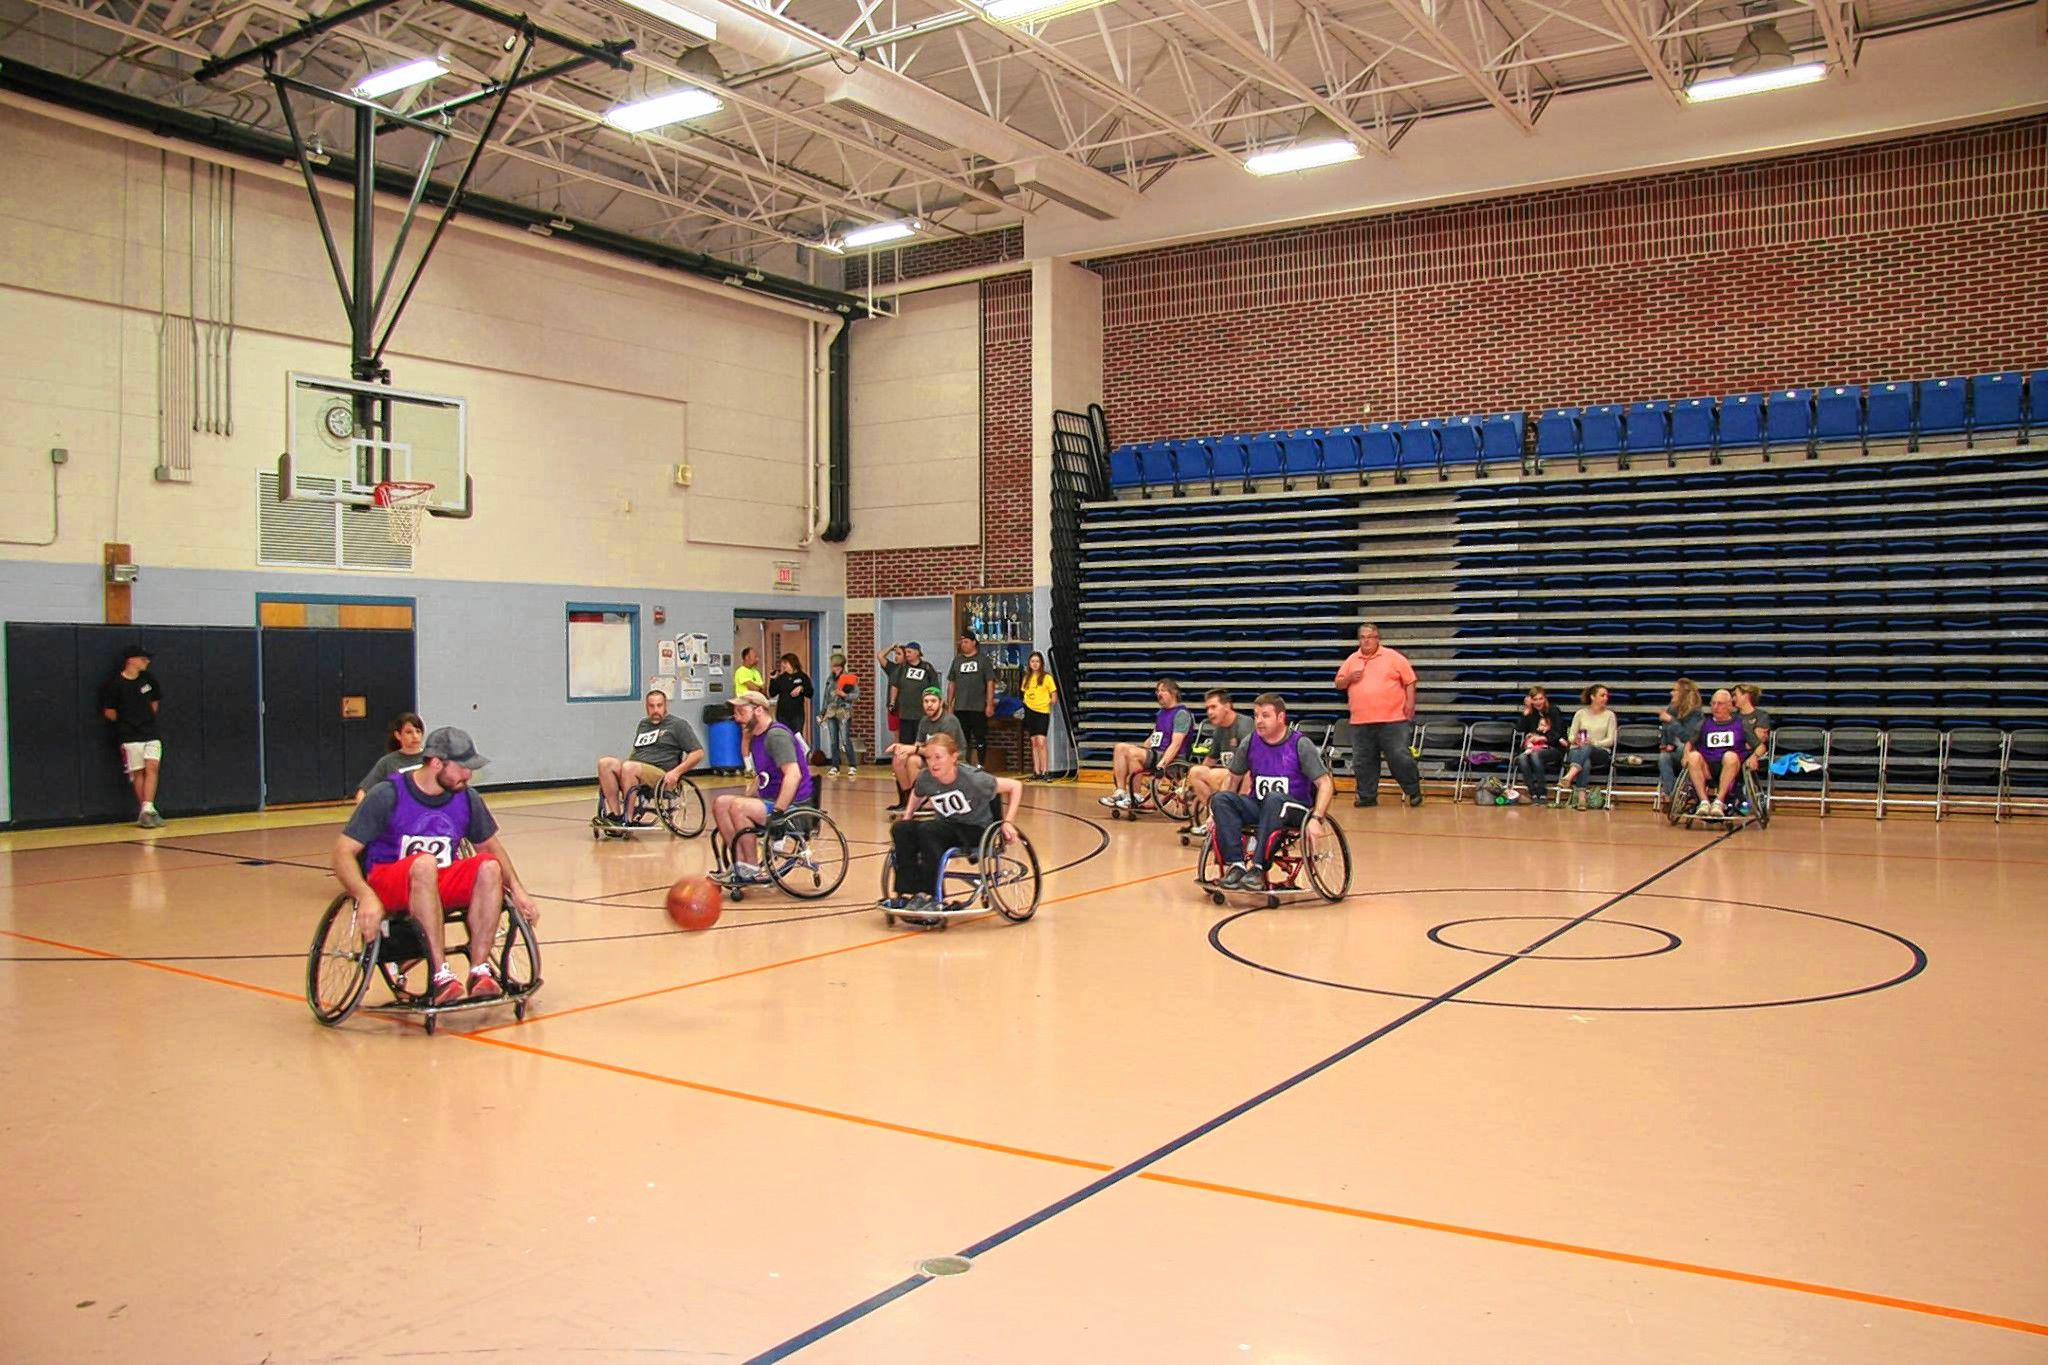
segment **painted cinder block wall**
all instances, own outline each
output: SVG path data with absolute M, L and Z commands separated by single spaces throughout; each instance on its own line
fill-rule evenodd
M 1105 389 L 1113 439 L 1122 442 L 1309 425 L 1720 394 L 1778 387 L 1902 379 L 2048 365 L 2048 118 L 2034 117 L 1972 129 L 1161 249 L 1090 262 L 1105 278 Z

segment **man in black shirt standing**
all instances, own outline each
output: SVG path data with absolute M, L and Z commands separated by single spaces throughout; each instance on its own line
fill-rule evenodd
M 972 634 L 964 633 L 959 637 L 958 649 L 947 676 L 947 703 L 959 722 L 968 746 L 963 749 L 963 757 L 971 756 L 976 765 L 985 763 L 988 740 L 988 722 L 993 713 L 994 702 L 987 659 L 979 654 L 978 643 Z
M 162 745 L 157 720 L 162 695 L 160 686 L 149 670 L 150 654 L 145 645 L 133 644 L 124 651 L 122 670 L 102 686 L 100 698 L 102 716 L 114 725 L 124 767 L 139 803 L 138 827 L 159 828 L 165 823 L 154 804 L 162 755 Z

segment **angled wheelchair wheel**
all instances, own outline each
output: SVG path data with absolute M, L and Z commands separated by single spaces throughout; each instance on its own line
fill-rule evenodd
M 1020 923 L 1034 916 L 1041 899 L 1042 877 L 1035 849 L 1020 829 L 1014 840 L 1006 843 L 999 823 L 984 832 L 979 852 L 980 890 L 984 903 L 1008 920 Z
M 702 834 L 706 819 L 706 805 L 701 791 L 686 774 L 672 786 L 664 784 L 655 794 L 655 811 L 664 826 L 676 837 L 689 838 Z
M 1151 802 L 1159 812 L 1173 819 L 1184 821 L 1192 814 L 1195 798 L 1188 776 L 1189 770 L 1186 764 L 1173 763 L 1151 774 L 1149 788 Z
M 358 1008 L 376 964 L 376 942 L 366 942 L 360 930 L 355 899 L 344 893 L 329 903 L 318 924 L 308 957 L 306 992 L 309 1007 L 319 1024 L 331 1027 L 341 1024 Z
M 1348 843 L 1341 827 L 1332 819 L 1324 817 L 1321 834 L 1311 834 L 1315 821 L 1306 822 L 1299 836 L 1302 841 L 1303 857 L 1310 883 L 1322 900 L 1335 903 L 1348 894 L 1352 872 Z
M 1211 834 L 1201 839 L 1195 871 L 1195 880 L 1208 894 L 1213 903 L 1220 905 L 1225 902 L 1225 894 L 1217 885 L 1224 868 L 1218 863 L 1216 838 L 1212 830 Z
M 1743 772 L 1742 786 L 1757 828 L 1761 830 L 1768 827 L 1771 817 L 1769 801 L 1756 772 L 1746 767 Z
M 1692 813 L 1698 798 L 1689 772 L 1682 772 L 1666 801 L 1665 813 L 1668 823 L 1674 826 L 1684 824 L 1690 827 L 1693 819 Z
M 537 939 L 530 924 L 508 896 L 499 923 L 496 940 L 490 959 L 497 971 L 500 984 L 508 996 L 518 997 L 514 1002 L 515 1017 L 524 1020 L 527 1010 L 527 1000 L 541 985 L 541 955 Z
M 850 859 L 847 843 L 838 827 L 825 812 L 807 810 L 790 817 L 791 833 L 773 841 L 773 847 L 763 852 L 764 865 L 774 883 L 789 895 L 801 899 L 820 899 L 835 893 L 846 877 Z

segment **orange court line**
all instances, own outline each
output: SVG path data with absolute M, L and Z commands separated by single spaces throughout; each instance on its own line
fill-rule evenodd
M 959 1146 L 1105 1173 L 1115 1169 L 1111 1164 L 1064 1156 L 913 1126 L 789 1100 L 766 1096 L 531 1046 L 481 1032 L 452 1034 L 473 1042 L 634 1079 L 644 1080 L 672 1087 L 946 1143 Z
M 1154 1172 L 1140 1172 L 1138 1179 L 1398 1226 L 1602 1260 L 1808 1294 L 1964 1321 L 2048 1337 L 2048 1324 L 1829 1285 L 1490 1230 L 1317 1201 Z
M 1064 903 L 1171 876 L 1192 877 L 1194 869 L 1190 866 L 1170 868 L 1163 871 L 1145 875 L 1085 891 L 1072 893 L 1064 896 L 1041 900 L 1041 907 Z
M 166 973 L 296 1002 L 304 998 L 299 995 L 144 958 L 114 953 L 12 930 L 0 929 L 0 935 L 23 941 L 56 948 L 96 958 L 120 961 Z
M 557 1019 L 770 971 L 919 936 L 924 931 L 909 931 L 776 962 L 756 966 L 719 975 L 640 992 L 619 998 L 591 1003 L 562 1010 L 529 1014 L 525 1020 L 494 1026 L 463 1035 L 475 1037 L 551 1019 Z

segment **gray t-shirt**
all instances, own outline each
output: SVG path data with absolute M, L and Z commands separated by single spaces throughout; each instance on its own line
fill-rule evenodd
M 942 733 L 950 735 L 959 746 L 965 748 L 965 738 L 960 722 L 948 711 L 935 720 L 920 714 L 916 733 L 915 742 L 921 744 L 933 734 Z
M 424 759 L 422 754 L 408 754 L 394 749 L 382 756 L 357 786 L 357 790 L 367 794 L 379 784 L 385 782 L 394 774 L 411 770 L 420 766 Z
M 998 795 L 997 778 L 970 764 L 960 763 L 953 783 L 943 784 L 927 769 L 919 774 L 913 788 L 917 796 L 927 803 L 937 817 L 985 827 L 1001 819 Z
M 671 713 L 658 722 L 646 717 L 640 718 L 632 744 L 631 760 L 664 770 L 673 769 L 688 754 L 703 747 L 689 724 L 681 716 Z
M 1763 742 L 1759 732 L 1768 732 L 1773 728 L 1774 723 L 1769 712 L 1758 706 L 1746 715 L 1739 710 L 1735 713 L 1744 719 L 1752 747 L 1760 747 Z
M 1319 780 L 1329 772 L 1319 747 L 1299 732 L 1295 730 L 1294 737 L 1301 774 L 1311 781 Z M 1228 764 L 1230 773 L 1241 775 L 1249 772 L 1250 755 L 1248 746 L 1241 744 Z
M 947 676 L 954 687 L 954 710 L 980 714 L 987 708 L 990 666 L 988 657 L 977 652 L 974 656 L 955 656 Z
M 898 691 L 896 711 L 903 720 L 915 722 L 922 714 L 922 698 L 926 689 L 937 684 L 939 672 L 929 659 L 922 659 L 916 664 L 905 663 L 899 666 L 893 679 Z
M 1248 714 L 1238 713 L 1227 726 L 1219 727 L 1205 720 L 1200 725 L 1194 742 L 1195 760 L 1203 764 L 1227 767 L 1231 759 L 1255 730 L 1254 718 Z
M 394 783 L 385 781 L 368 790 L 363 800 L 354 809 L 344 829 L 346 837 L 368 847 L 381 834 L 397 808 L 398 794 Z M 498 826 L 487 809 L 480 793 L 470 789 L 467 793 L 469 804 L 469 822 L 466 837 L 472 845 L 480 845 L 496 835 Z M 414 783 L 412 794 L 420 804 L 435 808 L 445 806 L 459 794 L 445 791 L 437 796 L 427 796 Z M 412 783 L 410 776 L 400 779 Z

